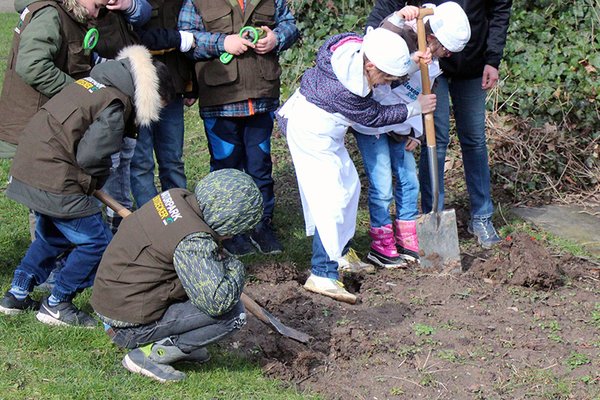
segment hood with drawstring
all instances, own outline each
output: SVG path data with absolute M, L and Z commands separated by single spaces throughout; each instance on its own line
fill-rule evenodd
M 99 82 L 116 88 L 133 99 L 137 125 L 148 126 L 153 122 L 158 121 L 161 108 L 161 100 L 158 89 L 159 81 L 155 67 L 152 62 L 152 56 L 144 46 L 136 45 L 124 48 L 115 59 L 119 62 L 110 62 L 99 64 L 92 69 L 90 76 Z
M 232 236 L 249 230 L 256 226 L 263 216 L 263 205 L 262 194 L 250 176 L 236 169 L 222 169 L 209 174 L 195 186 L 195 195 L 201 209 L 204 221 L 216 232 L 222 236 Z

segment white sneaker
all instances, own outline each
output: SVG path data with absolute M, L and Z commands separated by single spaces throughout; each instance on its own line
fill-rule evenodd
M 362 272 L 369 273 L 374 273 L 376 269 L 372 264 L 367 263 L 363 262 L 357 254 L 354 249 L 350 248 L 348 252 L 343 256 L 335 260 L 338 264 L 338 270 L 347 272 L 356 273 Z
M 343 283 L 335 279 L 317 276 L 313 274 L 311 274 L 304 285 L 304 288 L 309 291 L 323 295 L 334 299 L 340 301 L 352 304 L 355 304 L 357 300 L 357 296 L 347 291 L 344 287 Z

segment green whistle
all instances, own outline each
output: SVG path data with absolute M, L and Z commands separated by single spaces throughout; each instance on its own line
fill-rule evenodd
M 250 26 L 245 26 L 240 30 L 239 35 L 240 37 L 244 37 L 244 34 L 248 33 L 248 40 L 254 45 L 259 39 L 265 35 L 265 33 L 263 29 Z M 227 52 L 224 52 L 219 58 L 223 64 L 227 64 L 232 61 L 234 55 Z
M 92 49 L 97 45 L 99 37 L 99 31 L 95 28 L 91 28 L 85 34 L 82 46 L 84 50 L 84 55 L 89 55 Z

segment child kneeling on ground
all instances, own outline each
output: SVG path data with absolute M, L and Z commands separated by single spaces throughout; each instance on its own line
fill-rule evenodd
M 54 325 L 96 326 L 96 320 L 73 305 L 72 300 L 77 293 L 92 285 L 102 255 L 113 235 L 103 221 L 99 204 L 91 195 L 102 186 L 109 174 L 112 154 L 119 151 L 126 128 L 135 125 L 147 125 L 158 119 L 160 109 L 175 96 L 166 65 L 153 60 L 147 49 L 142 46 L 131 46 L 123 50 L 116 59 L 93 67 L 89 78 L 80 79 L 69 85 L 44 105 L 28 123 L 20 140 L 10 173 L 10 182 L 5 195 L 36 211 L 36 236 L 14 274 L 11 287 L 0 302 L 0 313 L 11 314 L 40 309 L 35 317 L 43 323 Z M 72 247 L 64 266 L 58 273 L 50 296 L 44 299 L 41 305 L 29 296 L 34 286 L 46 280 L 57 257 Z
M 260 191 L 250 176 L 236 169 L 222 169 L 209 174 L 197 184 L 194 193 L 181 189 L 174 189 L 161 193 L 124 220 L 102 259 L 94 285 L 91 302 L 96 312 L 105 324 L 106 331 L 116 345 L 132 350 L 123 358 L 122 365 L 127 369 L 162 382 L 182 380 L 187 376 L 174 368 L 170 364 L 179 361 L 204 362 L 210 358 L 206 346 L 239 330 L 245 323 L 244 307 L 239 300 L 245 283 L 245 267 L 239 260 L 222 252 L 221 240 L 252 229 L 260 222 L 263 212 L 263 199 Z

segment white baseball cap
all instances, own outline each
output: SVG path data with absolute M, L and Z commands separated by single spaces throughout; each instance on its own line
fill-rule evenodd
M 393 76 L 400 77 L 406 75 L 412 62 L 406 42 L 398 34 L 383 28 L 377 28 L 367 32 L 363 39 L 362 50 L 368 59 L 379 69 L 384 72 Z
M 425 18 L 424 21 L 429 21 L 431 27 L 434 34 L 441 44 L 449 51 L 455 53 L 462 51 L 471 37 L 471 31 L 468 17 L 460 5 L 454 2 L 446 2 L 437 6 L 428 3 L 423 6 L 434 9 L 434 14 Z

